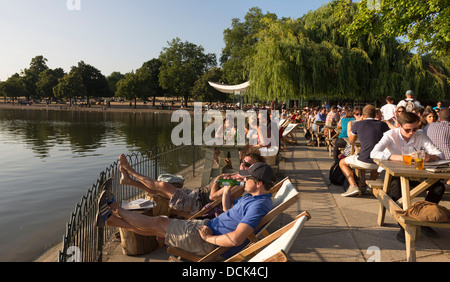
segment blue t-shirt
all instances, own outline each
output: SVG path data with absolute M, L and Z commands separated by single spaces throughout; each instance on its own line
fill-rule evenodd
M 252 227 L 255 231 L 261 220 L 272 208 L 271 194 L 266 194 L 254 196 L 247 194 L 233 202 L 233 207 L 212 220 L 208 223 L 208 227 L 212 230 L 214 235 L 220 235 L 229 233 L 235 230 L 240 223 L 245 223 Z M 237 253 L 246 245 L 246 241 L 242 245 L 231 248 L 221 256 L 227 258 Z
M 342 130 L 340 134 L 339 133 L 339 138 L 348 138 L 347 131 L 349 121 L 350 122 L 355 119 L 354 117 L 348 118 L 346 117 L 341 119 L 341 124 Z

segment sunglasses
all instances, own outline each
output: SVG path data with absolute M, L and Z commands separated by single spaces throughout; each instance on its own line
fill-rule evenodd
M 407 133 L 413 132 L 417 132 L 419 129 L 420 128 L 406 129 L 402 127 L 403 130 Z
M 251 180 L 255 182 L 256 184 L 258 180 L 256 178 L 252 177 L 245 177 L 245 181 Z
M 355 113 L 352 115 L 359 116 L 362 114 L 360 113 Z
M 249 163 L 245 161 L 242 161 L 242 163 L 245 167 L 249 168 L 252 164 Z

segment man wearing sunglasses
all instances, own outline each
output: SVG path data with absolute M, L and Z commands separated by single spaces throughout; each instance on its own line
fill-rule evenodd
M 230 247 L 222 256 L 226 258 L 231 256 L 246 246 L 247 238 L 255 231 L 261 220 L 272 208 L 271 195 L 269 191 L 275 177 L 272 168 L 265 163 L 258 162 L 254 164 L 247 170 L 240 170 L 239 174 L 246 180 L 245 190 L 247 194 L 232 202 L 225 199 L 228 195 L 224 193 L 224 204 L 226 211 L 214 219 L 194 220 L 181 220 L 158 216 L 148 216 L 125 210 L 116 202 L 113 194 L 109 191 L 105 190 L 102 194 L 98 205 L 106 208 L 101 217 L 103 223 L 109 226 L 121 227 L 145 236 L 165 236 L 165 244 L 199 255 L 204 255 L 214 250 L 217 246 Z
M 424 161 L 429 162 L 440 160 L 445 158 L 444 154 L 434 145 L 426 134 L 421 130 L 419 130 L 419 124 L 420 120 L 419 116 L 411 112 L 405 112 L 400 115 L 398 120 L 400 127 L 389 131 L 384 134 L 382 139 L 376 144 L 370 155 L 373 158 L 385 160 L 402 161 L 402 148 L 406 147 L 410 147 L 418 149 L 424 149 L 426 153 Z M 445 192 L 445 187 L 443 183 L 439 181 L 428 188 L 425 200 L 431 202 L 438 204 Z M 401 198 L 401 186 L 399 177 L 392 177 L 389 196 L 395 201 Z M 432 237 L 437 237 L 437 233 L 429 227 L 421 227 L 422 232 L 426 235 Z M 404 242 L 404 231 L 402 228 L 396 237 L 399 241 Z M 418 186 L 419 182 L 410 181 L 410 187 Z
M 160 181 L 147 177 L 136 172 L 130 165 L 127 160 L 126 156 L 122 154 L 119 156 L 119 160 L 121 176 L 120 183 L 123 185 L 130 185 L 142 190 L 147 193 L 157 195 L 167 199 L 169 199 L 169 207 L 179 211 L 193 214 L 201 210 L 209 202 L 221 197 L 223 192 L 218 183 L 219 178 L 229 179 L 244 180 L 238 173 L 224 174 L 218 176 L 212 184 L 195 189 L 191 189 L 184 187 L 180 189 L 169 183 L 164 181 Z M 253 151 L 248 151 L 244 157 L 239 170 L 246 170 L 253 164 L 257 162 L 265 162 L 257 150 Z

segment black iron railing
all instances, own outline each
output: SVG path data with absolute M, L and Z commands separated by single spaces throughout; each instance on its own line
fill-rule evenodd
M 112 178 L 112 191 L 115 195 L 118 201 L 124 200 L 130 200 L 144 197 L 144 192 L 134 187 L 120 185 L 120 175 L 118 162 L 116 161 L 103 171 L 100 176 L 77 205 L 71 215 L 66 225 L 66 232 L 63 238 L 62 248 L 59 254 L 58 261 L 63 262 L 97 262 L 102 261 L 102 253 L 105 243 L 117 232 L 116 228 L 108 227 L 97 228 L 97 222 L 98 198 L 103 183 L 108 179 Z M 186 145 L 180 146 L 176 146 L 172 144 L 168 144 L 154 147 L 151 151 L 144 153 L 134 153 L 127 156 L 130 165 L 139 173 L 155 179 L 163 173 L 179 174 L 185 176 L 191 173 L 194 174 L 197 166 L 201 164 L 204 157 L 204 152 L 200 146 Z

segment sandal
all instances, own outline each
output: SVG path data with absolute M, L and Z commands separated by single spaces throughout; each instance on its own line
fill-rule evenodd
M 107 190 L 103 190 L 105 191 L 102 191 L 99 197 L 98 204 L 97 225 L 99 227 L 103 227 L 106 225 L 106 221 L 112 214 L 111 210 L 109 208 L 109 204 L 110 204 L 116 201 L 115 198 L 114 194 Z
M 107 191 L 111 192 L 112 188 L 112 178 L 110 178 L 106 180 L 102 185 L 100 189 L 100 191 Z

